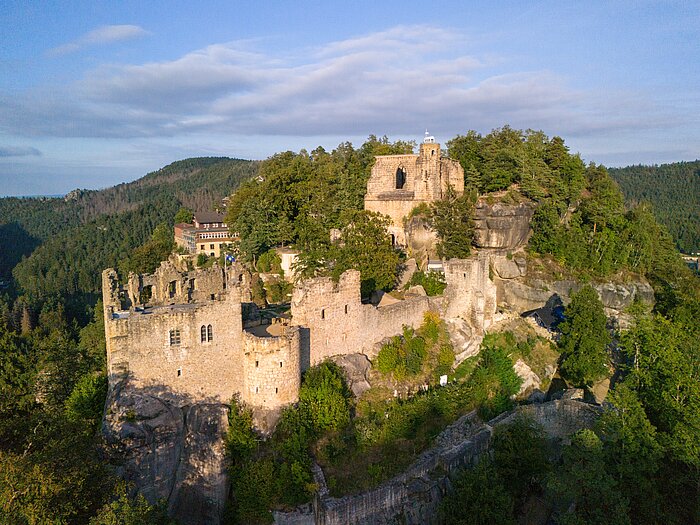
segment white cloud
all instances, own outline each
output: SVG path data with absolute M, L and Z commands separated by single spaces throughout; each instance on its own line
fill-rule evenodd
M 137 25 L 110 25 L 97 28 L 83 35 L 79 38 L 73 41 L 51 49 L 47 53 L 48 56 L 59 56 L 75 52 L 83 48 L 95 45 L 101 45 L 108 44 L 119 41 L 128 40 L 144 36 L 149 33 Z
M 22 98 L 0 94 L 0 131 L 11 134 L 63 137 L 185 137 L 193 134 L 227 136 L 366 136 L 370 133 L 406 136 L 419 135 L 426 127 L 446 138 L 473 128 L 484 132 L 507 123 L 517 128 L 533 128 L 564 136 L 585 137 L 628 130 L 679 128 L 685 121 L 673 107 L 659 106 L 643 93 L 605 92 L 571 86 L 572 80 L 553 71 L 520 69 L 509 57 L 475 56 L 463 34 L 430 26 L 401 26 L 312 48 L 290 49 L 282 57 L 250 49 L 251 42 L 233 42 L 211 45 L 170 61 L 97 68 L 73 85 L 51 93 L 35 92 Z M 78 40 L 76 45 L 105 42 L 144 32 L 136 26 L 109 26 L 135 28 L 92 32 Z

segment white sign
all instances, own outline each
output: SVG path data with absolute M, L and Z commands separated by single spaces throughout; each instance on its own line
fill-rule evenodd
M 441 375 L 439 380 L 440 382 L 440 386 L 446 386 L 448 381 L 448 376 L 446 375 Z

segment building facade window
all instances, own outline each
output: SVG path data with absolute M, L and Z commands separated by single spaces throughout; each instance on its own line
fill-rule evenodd
M 210 342 L 213 340 L 213 329 L 211 324 L 210 323 L 207 327 L 207 341 Z
M 181 343 L 181 337 L 180 330 L 178 329 L 171 329 L 169 332 L 169 340 L 170 346 L 179 346 Z
M 207 334 L 206 327 L 203 325 L 202 324 L 200 331 L 200 339 L 202 343 L 206 342 L 207 340 Z
M 321 319 L 325 319 L 325 309 L 322 309 L 321 312 Z

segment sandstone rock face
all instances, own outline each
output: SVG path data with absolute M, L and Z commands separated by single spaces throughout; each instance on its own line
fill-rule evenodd
M 521 395 L 529 391 L 539 388 L 541 381 L 539 377 L 522 359 L 518 359 L 514 365 L 513 368 L 516 373 L 523 381 L 519 390 L 518 395 Z
M 224 438 L 227 427 L 227 406 L 220 403 L 183 404 L 160 393 L 115 388 L 108 399 L 108 410 L 103 425 L 103 431 L 111 453 L 123 467 L 122 476 L 129 481 L 133 481 L 137 489 L 152 503 L 162 499 L 167 502 L 169 514 L 183 524 L 219 524 L 224 510 L 228 487 L 225 461 Z
M 363 354 L 357 353 L 333 357 L 332 360 L 344 370 L 348 381 L 348 385 L 356 397 L 360 396 L 371 386 L 368 380 L 368 374 L 371 364 L 367 356 Z
M 526 245 L 530 230 L 530 221 L 534 213 L 534 208 L 531 204 L 522 203 L 518 205 L 508 205 L 500 203 L 491 204 L 481 201 L 476 204 L 475 223 L 475 244 L 478 248 L 494 250 L 499 253 L 513 252 Z
M 414 258 L 410 258 L 405 262 L 403 271 L 401 273 L 397 287 L 398 290 L 402 290 L 410 281 L 414 274 L 418 270 L 418 266 L 416 261 Z
M 419 216 L 415 216 L 407 221 L 405 228 L 405 233 L 408 251 L 411 256 L 415 258 L 420 268 L 426 269 L 428 260 L 436 258 L 437 235 L 429 226 L 425 218 Z
M 525 263 L 523 258 L 515 259 L 509 259 L 504 256 L 494 256 L 491 260 L 492 267 L 498 277 L 502 279 L 512 279 L 523 276 L 525 273 Z M 519 265 L 517 261 L 522 261 Z
M 576 281 L 570 280 L 562 280 L 551 282 L 536 280 L 529 284 L 525 284 L 521 280 L 504 278 L 497 281 L 499 304 L 519 312 L 531 310 L 543 306 L 550 297 L 555 294 L 560 296 L 564 304 L 569 304 L 571 294 L 577 292 L 584 285 Z M 654 294 L 652 288 L 644 279 L 623 284 L 605 283 L 592 284 L 609 315 L 617 317 L 636 300 L 648 303 L 654 303 Z

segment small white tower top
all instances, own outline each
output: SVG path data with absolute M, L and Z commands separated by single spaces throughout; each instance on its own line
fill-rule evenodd
M 429 144 L 435 143 L 435 138 L 429 134 L 427 128 L 425 132 L 424 143 Z

